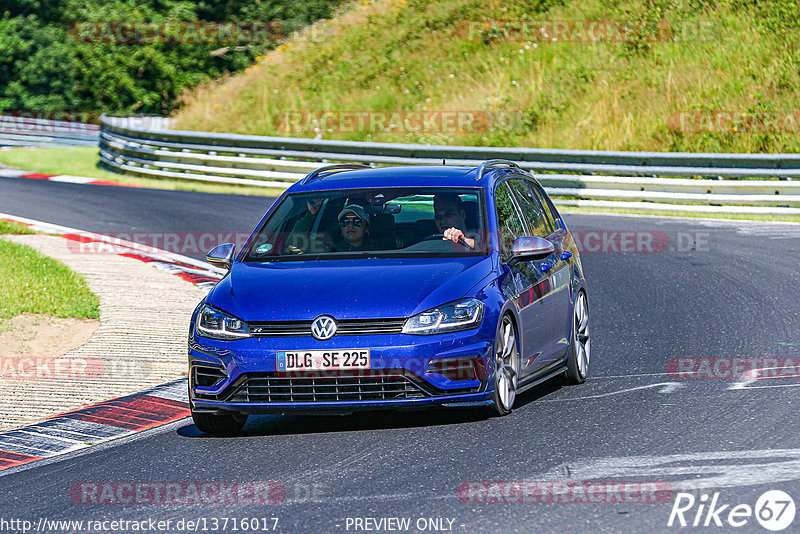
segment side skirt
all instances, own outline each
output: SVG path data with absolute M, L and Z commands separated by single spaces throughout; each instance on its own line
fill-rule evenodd
M 523 384 L 517 387 L 517 395 L 548 380 L 566 372 L 567 371 L 566 364 L 562 361 L 556 361 L 554 363 L 538 372 L 538 373 L 530 378 Z

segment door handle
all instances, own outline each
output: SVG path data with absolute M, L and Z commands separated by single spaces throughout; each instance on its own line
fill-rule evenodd
M 572 257 L 572 253 L 568 251 L 565 251 L 561 254 L 560 259 L 560 260 L 565 261 Z

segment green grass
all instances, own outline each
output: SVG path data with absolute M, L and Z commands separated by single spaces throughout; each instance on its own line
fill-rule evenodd
M 43 314 L 66 318 L 99 318 L 99 300 L 89 289 L 85 280 L 62 263 L 41 254 L 30 247 L 0 239 L 0 257 L 4 259 L 0 264 L 0 319 L 7 319 L 23 313 Z
M 322 21 L 274 50 L 245 72 L 204 85 L 187 94 L 184 108 L 176 116 L 179 129 L 257 134 L 398 142 L 584 149 L 725 152 L 800 152 L 800 124 L 782 133 L 741 133 L 742 123 L 715 133 L 687 133 L 678 126 L 676 113 L 687 111 L 754 112 L 796 110 L 800 95 L 800 13 L 794 0 L 749 1 L 745 0 L 633 0 L 627 3 L 616 0 L 366 0 L 351 4 L 330 21 Z M 447 129 L 436 131 L 364 128 L 350 133 L 314 132 L 310 123 L 287 129 L 289 113 L 338 111 L 426 111 L 457 110 L 486 112 L 493 123 L 481 131 Z M 528 35 L 525 41 L 518 32 L 504 39 L 498 28 L 505 23 L 534 21 L 642 21 L 671 27 L 657 36 L 644 25 L 626 40 L 598 43 L 553 41 Z
M 97 147 L 75 147 L 29 148 L 16 147 L 8 150 L 0 151 L 0 164 L 32 172 L 57 175 L 62 174 L 86 177 L 149 188 L 159 189 L 197 191 L 213 193 L 277 196 L 283 192 L 277 189 L 221 184 L 207 184 L 185 180 L 147 178 L 110 172 L 96 166 L 99 160 Z
M 11 234 L 22 235 L 33 234 L 37 233 L 26 226 L 21 224 L 9 221 L 0 220 L 0 235 L 5 234 Z

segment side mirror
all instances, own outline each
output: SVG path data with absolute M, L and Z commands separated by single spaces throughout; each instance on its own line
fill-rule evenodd
M 539 237 L 525 236 L 520 236 L 514 242 L 512 247 L 511 256 L 508 262 L 509 265 L 513 265 L 521 261 L 525 261 L 541 259 L 553 253 L 555 250 L 554 244 L 545 239 Z
M 235 244 L 231 243 L 227 243 L 216 246 L 207 253 L 206 258 L 207 262 L 216 267 L 230 270 L 235 253 Z

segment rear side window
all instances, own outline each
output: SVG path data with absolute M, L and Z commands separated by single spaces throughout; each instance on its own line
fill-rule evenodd
M 506 183 L 502 183 L 496 188 L 495 195 L 495 200 L 498 218 L 499 243 L 501 255 L 504 259 L 510 257 L 513 244 L 516 238 L 526 233 L 525 228 L 520 215 L 513 200 L 512 195 Z
M 544 206 L 529 187 L 526 181 L 519 179 L 512 179 L 509 182 L 514 193 L 519 203 L 524 217 L 528 225 L 529 231 L 531 236 L 544 238 L 552 232 L 553 227 L 551 221 L 549 221 Z

